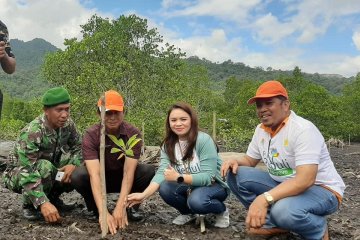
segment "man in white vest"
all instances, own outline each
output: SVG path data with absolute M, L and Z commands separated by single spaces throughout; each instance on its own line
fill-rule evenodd
M 297 233 L 306 239 L 329 239 L 326 216 L 335 212 L 341 203 L 345 185 L 342 179 L 337 172 L 331 159 L 323 136 L 313 123 L 295 114 L 290 108 L 290 103 L 287 91 L 279 81 L 267 81 L 258 88 L 255 96 L 249 100 L 248 104 L 256 103 L 256 111 L 261 123 L 257 127 L 245 155 L 239 159 L 232 159 L 224 162 L 221 169 L 222 176 L 227 176 L 227 182 L 231 190 L 239 200 L 248 210 L 246 221 L 247 232 L 251 235 L 273 235 L 291 232 Z M 263 171 L 255 167 L 260 161 L 264 161 L 267 171 Z

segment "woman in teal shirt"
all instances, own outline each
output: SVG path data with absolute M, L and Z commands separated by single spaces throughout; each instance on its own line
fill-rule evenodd
M 170 107 L 168 112 L 166 122 L 166 136 L 162 143 L 161 148 L 160 165 L 155 176 L 149 186 L 141 193 L 133 193 L 128 196 L 128 205 L 131 206 L 143 201 L 159 190 L 159 194 L 165 202 L 179 211 L 180 215 L 173 220 L 174 224 L 181 225 L 185 224 L 195 218 L 195 214 L 207 214 L 211 213 L 216 214 L 216 219 L 215 226 L 221 228 L 225 228 L 229 226 L 229 213 L 224 203 L 229 193 L 227 184 L 222 179 L 220 175 L 221 160 L 218 154 L 217 147 L 212 138 L 206 133 L 199 131 L 197 115 L 193 109 L 188 103 L 180 102 Z

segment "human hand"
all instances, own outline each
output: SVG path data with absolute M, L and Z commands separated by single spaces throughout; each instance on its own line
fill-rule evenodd
M 268 207 L 269 206 L 264 196 L 263 195 L 259 195 L 252 203 L 249 208 L 246 219 L 245 223 L 247 228 L 258 228 L 262 227 L 265 223 Z
M 64 175 L 61 181 L 61 182 L 66 183 L 70 183 L 71 181 L 71 175 L 74 170 L 75 170 L 76 166 L 74 165 L 68 164 L 70 165 L 65 165 L 65 166 L 59 169 L 59 171 L 63 171 L 64 173 Z
M 106 211 L 107 217 L 107 221 L 108 231 L 110 231 L 110 235 L 111 234 L 113 235 L 117 233 L 117 225 L 114 218 L 113 217 L 108 211 Z M 103 229 L 102 224 L 102 214 L 99 214 L 99 224 L 101 229 Z
M 233 160 L 228 160 L 224 161 L 221 167 L 220 172 L 222 177 L 225 177 L 229 169 L 232 169 L 232 173 L 235 174 L 237 173 L 238 164 L 237 161 L 232 159 Z
M 55 223 L 61 220 L 61 218 L 57 209 L 54 205 L 49 202 L 46 202 L 41 205 L 40 204 L 40 209 L 42 214 L 45 219 L 46 222 L 51 223 Z
M 177 177 L 178 178 L 180 174 L 170 165 L 164 170 L 164 176 L 167 181 L 177 181 Z
M 125 204 L 124 206 L 116 206 L 114 210 L 112 215 L 114 219 L 115 222 L 120 229 L 125 229 L 128 225 L 128 221 L 126 209 L 126 208 Z
M 128 195 L 127 200 L 127 204 L 126 206 L 130 208 L 131 207 L 138 204 L 142 203 L 145 199 L 145 195 L 142 191 L 142 193 L 133 193 Z

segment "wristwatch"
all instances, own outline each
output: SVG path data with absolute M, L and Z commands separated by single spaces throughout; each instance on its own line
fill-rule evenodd
M 274 199 L 273 199 L 272 195 L 269 194 L 271 193 L 265 192 L 264 191 L 264 196 L 268 204 L 271 205 L 274 203 Z
M 180 174 L 177 179 L 177 183 L 183 183 L 184 182 L 184 178 L 182 174 Z

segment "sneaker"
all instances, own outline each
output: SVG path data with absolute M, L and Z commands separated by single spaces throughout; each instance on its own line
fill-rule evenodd
M 31 205 L 23 205 L 23 210 L 22 208 L 24 218 L 31 221 L 39 220 L 43 217 L 42 216 L 41 212 L 37 209 L 36 209 Z
M 288 233 L 290 232 L 287 230 L 282 229 L 278 228 L 251 228 L 247 230 L 247 234 L 250 235 L 258 235 L 269 236 L 278 235 Z
M 226 228 L 230 225 L 229 212 L 227 208 L 226 209 L 223 213 L 221 213 L 216 215 L 215 227 L 222 228 Z
M 127 214 L 128 219 L 132 221 L 140 221 L 144 218 L 143 214 L 138 211 L 140 210 L 136 210 L 136 209 L 132 207 L 130 208 L 126 208 Z
M 175 218 L 172 223 L 176 225 L 183 225 L 195 219 L 196 217 L 195 215 L 191 214 L 187 215 L 180 215 Z

